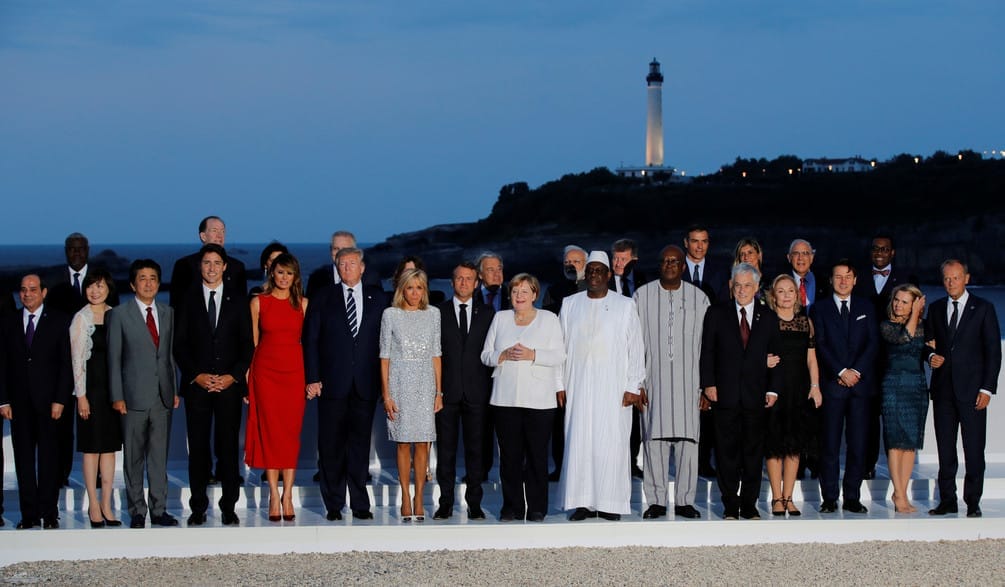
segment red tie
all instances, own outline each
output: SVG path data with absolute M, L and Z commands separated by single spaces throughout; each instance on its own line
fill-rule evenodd
M 807 307 L 807 296 L 806 281 L 805 277 L 800 277 L 799 290 L 800 298 L 800 302 L 803 307 Z
M 872 275 L 881 275 L 885 277 L 888 277 L 890 273 L 890 269 L 882 269 L 884 270 L 873 269 L 872 271 Z
M 157 328 L 156 323 L 153 316 L 151 307 L 147 307 L 146 324 L 149 331 L 151 335 L 155 348 L 159 348 L 159 336 Z
M 750 334 L 750 329 L 748 321 L 745 307 L 741 307 L 740 310 L 741 319 L 740 322 L 740 328 L 741 340 L 744 348 L 746 348 L 749 340 Z

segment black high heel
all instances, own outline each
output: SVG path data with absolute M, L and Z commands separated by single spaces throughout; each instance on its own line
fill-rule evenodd
M 92 520 L 90 514 L 90 510 L 88 510 L 88 516 L 91 528 L 101 528 L 105 527 L 106 523 L 103 515 L 102 520 L 98 521 Z
M 771 500 L 772 510 L 772 516 L 784 516 L 786 513 L 786 502 L 785 498 L 777 498 Z M 781 510 L 774 510 L 774 506 L 777 504 L 780 504 L 782 508 Z

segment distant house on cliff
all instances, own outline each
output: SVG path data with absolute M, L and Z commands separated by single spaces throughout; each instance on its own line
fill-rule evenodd
M 866 160 L 860 157 L 836 159 L 828 158 L 809 159 L 803 160 L 802 173 L 858 173 L 872 171 L 876 168 L 876 162 Z

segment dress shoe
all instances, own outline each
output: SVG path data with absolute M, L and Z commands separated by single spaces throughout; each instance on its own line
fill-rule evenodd
M 339 511 L 328 511 L 326 517 L 327 521 L 339 521 L 343 520 L 343 514 Z
M 649 506 L 643 514 L 643 519 L 654 519 L 666 516 L 667 512 L 667 508 L 664 506 L 654 504 Z
M 473 506 L 469 508 L 467 514 L 469 520 L 482 520 L 486 519 L 486 515 L 480 506 Z
M 515 520 L 515 516 L 513 512 L 508 510 L 504 510 L 500 513 L 499 520 L 501 522 L 511 522 Z
M 842 505 L 842 510 L 858 514 L 864 514 L 868 512 L 867 508 L 858 500 L 845 500 Z
M 34 527 L 39 525 L 38 520 L 33 520 L 23 519 L 16 524 L 16 529 L 21 530 L 26 529 L 30 529 Z
M 728 508 L 724 510 L 723 517 L 724 520 L 739 520 L 739 509 Z
M 146 523 L 145 516 L 132 516 L 130 523 L 130 528 L 134 529 L 138 529 L 145 528 Z
M 739 514 L 741 518 L 749 520 L 759 520 L 760 516 L 756 506 L 744 506 L 740 508 Z
M 824 500 L 821 504 L 819 511 L 821 513 L 835 513 L 837 510 L 837 504 L 835 500 Z
M 549 483 L 550 482 L 558 482 L 560 479 L 560 470 L 555 469 L 557 470 L 551 472 L 548 476 Z
M 526 520 L 532 522 L 543 522 L 545 518 L 545 514 L 538 512 L 531 512 L 526 515 Z
M 975 518 L 982 517 L 982 512 L 979 506 L 968 506 L 966 516 L 969 518 Z
M 675 506 L 674 511 L 676 517 L 680 517 L 692 519 L 697 519 L 701 517 L 701 513 L 692 505 L 685 505 L 681 506 Z
M 434 512 L 433 519 L 436 520 L 444 520 L 449 519 L 452 515 L 452 508 L 441 506 Z
M 221 515 L 221 520 L 223 525 L 228 526 L 235 525 L 239 525 L 240 521 L 238 517 L 235 512 L 231 511 L 224 511 Z
M 635 478 L 642 479 L 644 478 L 644 474 L 641 468 L 637 466 L 632 466 L 631 472 L 631 476 Z
M 702 477 L 713 479 L 717 477 L 717 472 L 714 468 L 709 466 L 710 467 L 706 467 L 700 468 L 698 474 Z
M 59 524 L 58 517 L 47 517 L 43 519 L 42 527 L 45 529 L 59 529 Z
M 569 521 L 580 521 L 584 520 L 588 518 L 596 518 L 598 515 L 598 513 L 589 509 L 584 507 L 580 507 L 575 510 L 569 517 Z
M 936 515 L 940 516 L 945 515 L 951 513 L 958 513 L 958 505 L 954 502 L 948 502 L 944 501 L 939 503 L 937 507 L 929 510 L 929 515 Z
M 176 526 L 179 524 L 178 520 L 169 514 L 165 512 L 158 516 L 151 516 L 151 521 L 152 525 L 156 525 L 164 527 L 171 527 Z
M 605 512 L 601 511 L 597 511 L 596 516 L 605 520 L 612 521 L 621 521 L 621 514 Z
M 199 526 L 204 525 L 207 521 L 207 517 L 206 513 L 202 512 L 194 512 L 187 518 L 187 526 Z
M 369 510 L 352 510 L 352 514 L 354 519 L 363 520 L 372 520 L 374 516 Z

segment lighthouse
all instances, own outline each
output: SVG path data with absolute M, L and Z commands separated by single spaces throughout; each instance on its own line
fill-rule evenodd
M 662 167 L 664 159 L 663 148 L 662 101 L 662 88 L 663 76 L 660 70 L 660 64 L 655 58 L 649 65 L 649 72 L 646 78 L 647 86 L 647 117 L 645 166 L 650 167 Z

